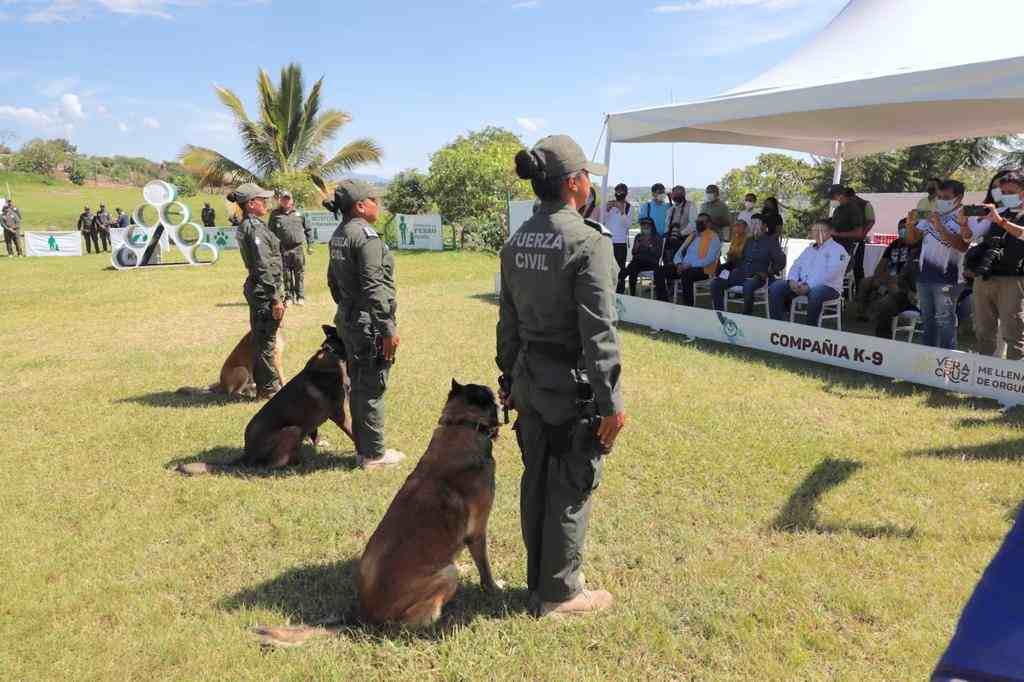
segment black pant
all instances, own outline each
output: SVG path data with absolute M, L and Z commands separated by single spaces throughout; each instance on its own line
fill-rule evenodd
M 6 250 L 8 256 L 15 256 L 15 249 L 18 256 L 24 256 L 20 242 L 18 233 L 3 229 Z M 12 250 L 12 243 L 14 248 Z
M 905 310 L 913 308 L 912 302 L 908 294 L 902 290 L 891 291 L 879 300 L 873 307 L 875 327 L 875 335 L 879 338 L 892 339 L 892 320 Z
M 99 230 L 97 234 L 98 234 L 99 240 L 102 245 L 102 250 L 106 252 L 110 252 L 110 247 L 109 232 L 106 230 Z
M 864 256 L 866 248 L 866 241 L 862 239 L 851 239 L 837 238 L 836 240 L 844 247 L 851 256 L 855 287 L 859 288 L 860 282 L 865 278 L 864 261 Z
M 655 271 L 655 283 L 656 297 L 662 301 L 668 301 L 668 283 L 679 278 L 682 291 L 683 305 L 694 306 L 694 284 L 699 281 L 707 280 L 709 276 L 701 268 L 690 268 L 680 273 L 674 264 L 661 267 Z
M 653 262 L 637 259 L 633 259 L 625 268 L 620 271 L 618 284 L 620 288 L 628 276 L 631 296 L 635 296 L 638 275 L 642 272 L 649 271 L 657 271 L 659 266 Z
M 627 244 L 623 243 L 615 243 L 613 246 L 613 250 L 614 256 L 619 268 L 620 273 L 626 268 L 626 264 L 628 251 Z M 616 293 L 620 294 L 624 293 L 624 280 L 620 277 L 618 284 Z
M 91 254 L 95 250 L 96 254 L 100 252 L 100 250 L 96 232 L 92 230 L 87 231 L 83 231 L 87 253 Z

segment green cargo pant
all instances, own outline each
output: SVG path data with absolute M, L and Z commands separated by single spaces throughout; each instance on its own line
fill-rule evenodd
M 575 420 L 559 426 L 547 425 L 536 411 L 520 409 L 515 428 L 525 467 L 521 482 L 521 524 L 528 560 L 527 578 L 529 590 L 538 594 L 541 600 L 548 602 L 561 602 L 575 597 L 584 587 L 580 578 L 585 540 L 591 509 L 591 494 L 599 485 L 603 461 L 593 431 L 586 422 Z
M 299 245 L 282 251 L 283 272 L 286 296 L 293 300 L 304 299 L 304 273 L 306 260 L 303 246 Z
M 339 333 L 346 347 L 347 367 L 351 385 L 350 400 L 352 427 L 357 454 L 365 458 L 375 459 L 384 455 L 384 394 L 386 389 L 390 365 L 377 357 L 375 338 L 368 323 L 341 327 Z
M 262 394 L 270 394 L 279 390 L 282 386 L 274 364 L 274 355 L 277 332 L 280 324 L 272 315 L 270 301 L 255 300 L 246 290 L 246 297 L 249 304 L 250 314 L 250 325 L 255 352 L 253 360 L 253 379 L 258 391 Z

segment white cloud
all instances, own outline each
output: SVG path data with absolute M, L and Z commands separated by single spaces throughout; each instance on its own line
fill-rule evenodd
M 689 12 L 722 9 L 737 7 L 749 8 L 781 9 L 796 6 L 802 0 L 690 0 L 683 2 L 658 5 L 652 10 L 656 13 L 668 13 Z
M 130 129 L 129 128 L 124 122 L 118 122 L 117 125 L 118 130 L 122 133 L 128 133 Z
M 48 127 L 54 125 L 56 122 L 53 116 L 42 111 L 29 107 L 18 107 L 7 105 L 0 105 L 0 118 L 8 118 L 33 127 Z
M 152 129 L 159 129 L 161 126 L 160 122 L 154 117 L 144 117 L 142 121 L 143 126 Z
M 68 78 L 55 79 L 39 85 L 37 89 L 39 93 L 47 97 L 56 98 L 74 89 L 80 84 L 80 79 L 76 77 L 66 77 Z
M 546 125 L 546 121 L 541 118 L 536 118 L 520 117 L 516 119 L 517 124 L 525 130 L 529 132 L 536 132 Z
M 108 108 L 105 105 L 101 104 L 97 104 L 96 109 L 97 113 L 101 115 L 107 115 L 109 112 Z
M 172 7 L 194 7 L 206 5 L 208 0 L 7 0 L 8 5 L 45 5 L 26 14 L 24 20 L 30 23 L 64 23 L 79 20 L 97 11 L 126 15 L 154 17 L 167 20 L 173 18 Z
M 66 93 L 60 97 L 60 106 L 59 110 L 62 117 L 68 120 L 83 120 L 85 116 L 80 98 L 75 93 Z
M 515 2 L 512 6 L 513 9 L 532 9 L 540 7 L 541 3 L 539 0 L 524 0 L 519 2 Z

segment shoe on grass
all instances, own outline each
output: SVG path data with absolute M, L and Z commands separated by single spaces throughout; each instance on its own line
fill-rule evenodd
M 406 455 L 396 450 L 391 449 L 387 449 L 382 456 L 375 458 L 368 458 L 357 454 L 357 464 L 361 469 L 368 470 L 372 470 L 394 466 L 399 464 L 405 459 Z
M 584 589 L 573 598 L 562 602 L 543 602 L 540 607 L 539 617 L 559 617 L 577 615 L 605 610 L 611 608 L 614 602 L 614 598 L 608 591 L 600 590 L 591 591 Z
M 295 303 L 299 306 L 304 306 L 306 302 L 305 298 L 299 297 L 301 298 L 296 299 Z

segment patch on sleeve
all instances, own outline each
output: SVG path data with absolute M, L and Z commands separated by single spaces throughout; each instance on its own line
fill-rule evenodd
M 378 238 L 379 236 L 377 232 L 371 227 L 371 226 L 367 225 L 362 227 L 364 234 L 367 238 Z
M 589 219 L 585 219 L 584 221 L 587 225 L 596 230 L 606 237 L 612 237 L 612 233 L 602 224 L 600 222 Z

